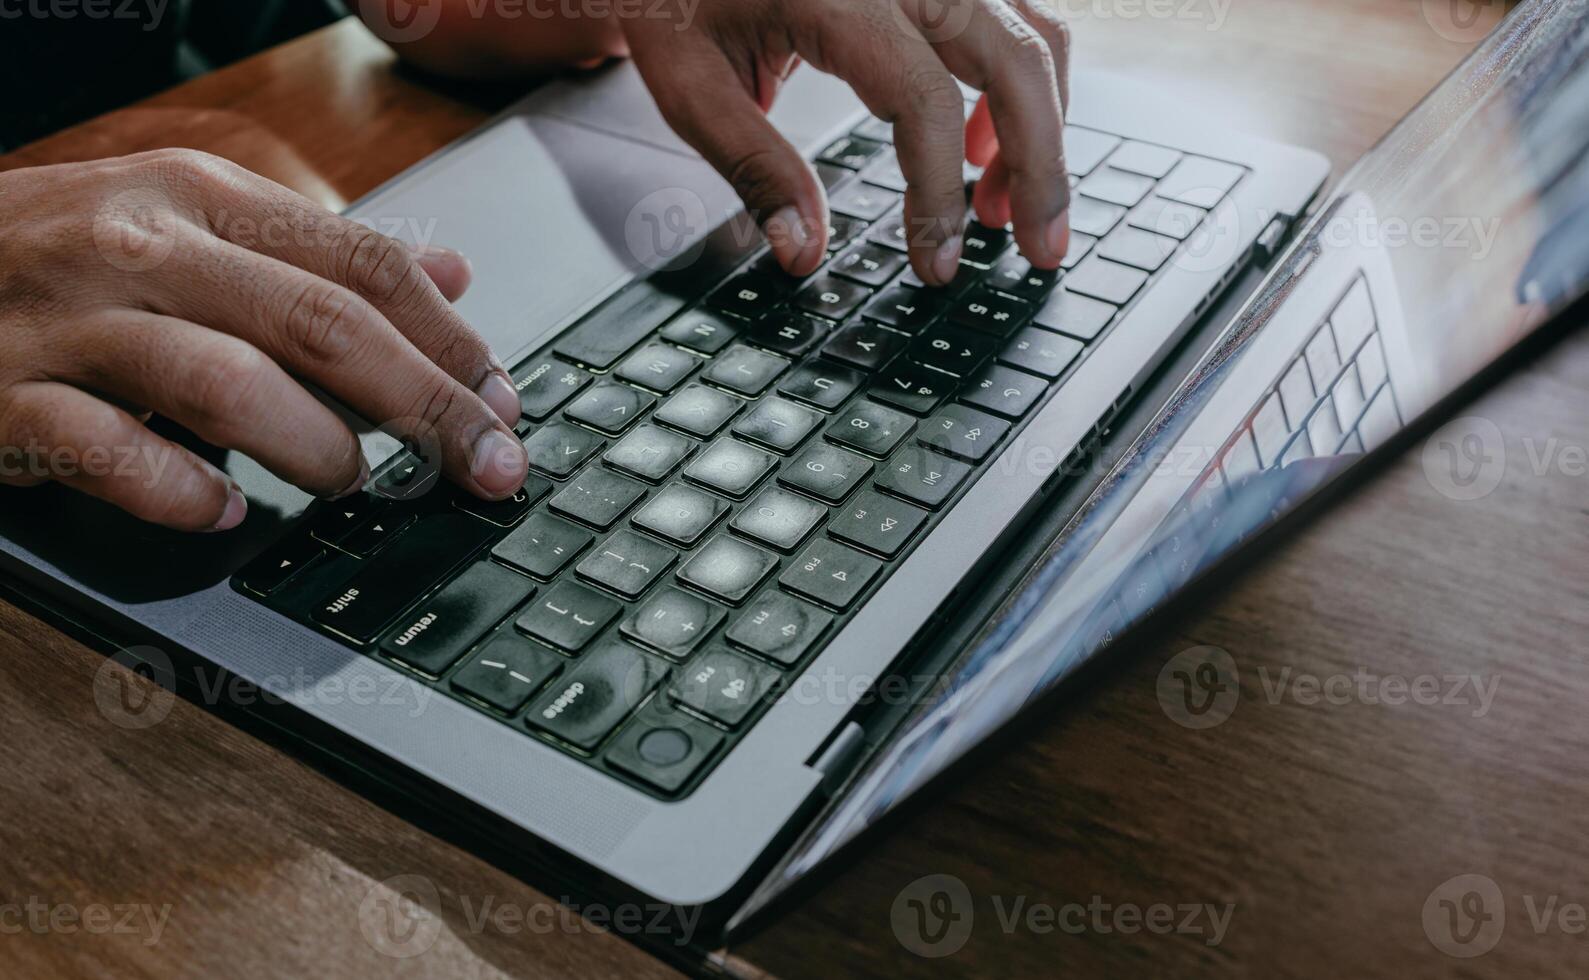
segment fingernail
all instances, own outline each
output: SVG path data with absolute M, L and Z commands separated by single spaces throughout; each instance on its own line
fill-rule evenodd
M 335 495 L 325 499 L 332 501 L 342 500 L 361 491 L 370 478 L 370 468 L 367 460 L 361 459 L 361 466 L 360 473 L 350 485 Z
M 932 264 L 932 269 L 940 285 L 946 285 L 952 281 L 958 272 L 959 262 L 963 247 L 963 240 L 961 234 L 955 234 L 943 242 L 937 249 Z
M 1070 234 L 1067 209 L 1060 212 L 1050 223 L 1046 231 L 1046 244 L 1052 256 L 1056 260 L 1063 259 L 1068 249 Z
M 793 206 L 785 206 L 777 211 L 764 223 L 763 230 L 778 262 L 785 270 L 798 274 L 809 272 L 802 261 L 808 251 L 815 243 L 810 229 L 798 210 Z
M 455 250 L 442 246 L 420 243 L 405 243 L 411 252 L 417 256 L 426 256 L 447 257 L 467 261 L 463 254 Z
M 240 489 L 234 483 L 231 487 L 226 506 L 221 517 L 212 528 L 213 531 L 220 532 L 230 530 L 241 524 L 247 514 L 248 506 L 246 498 Z
M 476 390 L 477 395 L 486 403 L 504 424 L 511 428 L 518 423 L 521 410 L 520 399 L 507 375 L 497 371 L 491 371 Z
M 477 441 L 471 463 L 471 475 L 479 487 L 488 494 L 499 497 L 507 495 L 522 486 L 527 475 L 527 456 L 521 443 L 507 433 L 496 429 L 490 429 Z

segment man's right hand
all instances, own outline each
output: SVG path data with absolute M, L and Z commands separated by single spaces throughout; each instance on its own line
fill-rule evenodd
M 355 434 L 305 387 L 312 383 L 395 436 L 438 447 L 443 474 L 479 496 L 497 500 L 513 493 L 526 478 L 527 456 L 513 432 L 520 406 L 510 379 L 488 347 L 449 305 L 468 284 L 468 263 L 446 249 L 416 249 L 320 208 L 297 194 L 224 160 L 189 150 L 163 150 L 124 158 L 0 172 L 0 484 L 27 485 L 53 480 L 99 497 L 143 519 L 183 530 L 226 530 L 242 522 L 248 504 L 235 484 L 218 469 L 144 427 L 148 412 L 159 413 L 218 446 L 244 452 L 285 480 L 317 496 L 335 497 L 359 490 L 369 474 Z

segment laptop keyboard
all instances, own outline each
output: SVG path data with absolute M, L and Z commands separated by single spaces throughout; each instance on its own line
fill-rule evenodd
M 674 798 L 692 789 L 943 515 L 1104 333 L 1245 172 L 1241 167 L 1077 127 L 1066 129 L 1073 195 L 1071 249 L 1060 271 L 1033 270 L 1017 253 L 1007 230 L 970 225 L 960 276 L 946 288 L 926 289 L 908 267 L 900 209 L 903 185 L 885 125 L 874 118 L 828 147 L 817 163 L 833 207 L 830 260 L 806 280 L 786 276 L 763 249 L 685 299 L 640 282 L 624 290 L 515 371 L 532 474 L 512 500 L 484 503 L 446 485 L 418 484 L 423 462 L 402 458 L 360 496 L 320 506 L 295 530 L 236 575 L 238 591 L 649 793 Z

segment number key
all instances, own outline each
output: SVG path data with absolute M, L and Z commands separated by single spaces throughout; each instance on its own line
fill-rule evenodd
M 829 440 L 877 457 L 885 457 L 912 433 L 914 422 L 909 416 L 871 401 L 861 400 L 852 405 L 846 412 L 840 414 L 824 433 Z

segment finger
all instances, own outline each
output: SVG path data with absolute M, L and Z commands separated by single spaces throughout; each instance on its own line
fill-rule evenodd
M 663 35 L 640 29 L 630 40 L 635 63 L 669 125 L 733 185 L 751 215 L 757 219 L 780 266 L 795 276 L 813 273 L 825 255 L 828 221 L 826 195 L 810 166 L 768 120 L 750 85 L 766 90 L 770 82 L 741 78 L 714 42 L 703 31 L 669 31 Z
M 284 372 L 279 365 L 247 342 L 194 324 L 139 311 L 122 310 L 83 323 L 69 357 L 70 368 L 55 372 L 55 378 L 151 409 L 184 426 L 213 445 L 243 452 L 283 479 L 317 496 L 336 499 L 360 490 L 370 475 L 357 438 L 339 417 Z
M 1068 119 L 1070 98 L 1069 71 L 1071 44 L 1070 29 L 1051 4 L 1042 0 L 1009 0 L 1022 17 L 1037 30 L 1047 43 L 1054 57 L 1056 78 L 1063 116 L 1061 120 Z
M 995 154 L 973 189 L 973 207 L 980 222 L 989 227 L 1003 228 L 1012 220 L 1009 196 L 1010 174 L 1000 154 Z
M 411 247 L 419 264 L 448 302 L 456 303 L 467 290 L 472 281 L 472 267 L 467 258 L 457 251 L 440 246 L 423 245 Z
M 222 531 L 238 526 L 247 514 L 247 502 L 240 489 L 224 473 L 182 448 L 154 434 L 123 411 L 70 385 L 51 382 L 26 382 L 6 391 L 0 411 L 0 446 L 24 448 L 38 471 L 62 484 L 95 496 L 144 520 L 185 531 Z
M 422 446 L 437 445 L 441 467 L 448 477 L 480 496 L 499 500 L 520 488 L 527 472 L 527 457 L 520 442 L 492 409 L 412 345 L 374 306 L 355 293 L 297 267 L 212 238 L 180 243 L 168 260 L 174 274 L 141 284 L 153 312 L 216 329 L 247 342 L 290 371 L 329 392 L 364 418 Z
M 510 378 L 483 339 L 457 313 L 409 245 L 330 212 L 282 186 L 220 158 L 199 154 L 175 155 L 168 166 L 175 180 L 204 214 L 210 232 L 224 240 L 297 267 L 360 295 L 371 304 L 419 350 L 488 404 L 511 427 L 519 418 L 519 403 Z M 432 266 L 450 265 L 447 286 L 458 287 L 456 263 L 437 259 Z
M 797 48 L 806 61 L 847 81 L 874 115 L 893 124 L 898 163 L 907 183 L 904 214 L 911 261 L 916 273 L 928 284 L 944 284 L 955 278 L 962 249 L 966 207 L 962 165 L 964 158 L 964 101 L 959 87 L 920 30 L 904 17 L 896 18 L 886 6 L 833 4 L 801 6 L 794 29 Z
M 1053 50 L 1048 39 L 1018 11 L 1003 0 L 976 0 L 965 30 L 935 46 L 949 70 L 972 86 L 985 91 L 1000 153 L 1009 174 L 1009 191 L 1016 241 L 1027 258 L 1041 268 L 1058 266 L 1068 237 L 1068 182 L 1065 175 L 1062 144 L 1062 111 L 1058 83 L 1058 60 L 1062 53 Z
M 973 112 L 966 122 L 966 159 L 974 165 L 985 168 L 990 164 L 997 150 L 997 140 L 987 98 L 985 94 L 977 100 Z

